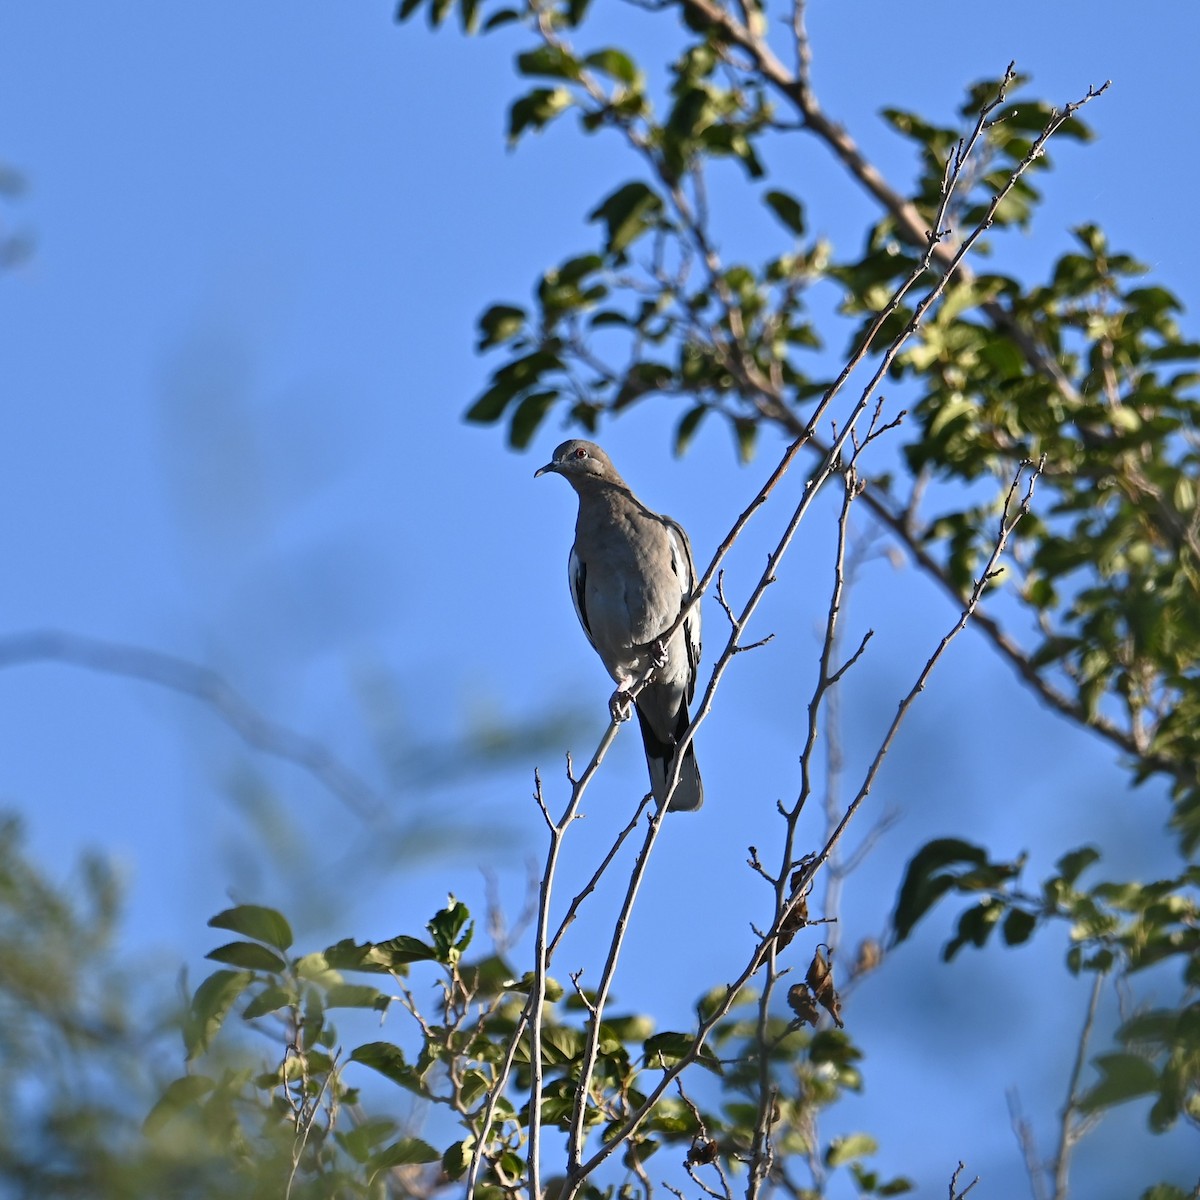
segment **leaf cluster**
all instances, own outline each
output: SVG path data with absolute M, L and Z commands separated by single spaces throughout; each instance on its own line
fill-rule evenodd
M 219 913 L 209 924 L 241 936 L 209 953 L 222 967 L 199 984 L 191 998 L 183 1035 L 191 1070 L 168 1085 L 145 1121 L 147 1135 L 201 1141 L 250 1179 L 263 1179 L 291 1153 L 294 1194 L 336 1185 L 339 1195 L 427 1195 L 460 1189 L 476 1155 L 481 1165 L 476 1195 L 504 1197 L 524 1182 L 532 1082 L 529 1031 L 521 1019 L 528 1007 L 531 978 L 514 979 L 500 955 L 466 959 L 474 925 L 465 906 L 454 898 L 426 924 L 427 938 L 404 934 L 380 943 L 340 942 L 321 951 L 295 955 L 289 923 L 276 911 L 248 904 Z M 764 1043 L 752 992 L 737 996 L 692 1063 L 714 1082 L 665 1092 L 633 1132 L 620 1133 L 662 1073 L 693 1056 L 696 1031 L 659 1031 L 645 1014 L 606 1015 L 584 1121 L 605 1141 L 622 1135 L 624 1165 L 642 1164 L 665 1147 L 680 1151 L 692 1169 L 740 1173 L 754 1140 Z M 777 1090 L 772 1136 L 781 1155 L 819 1155 L 826 1171 L 847 1170 L 862 1195 L 898 1195 L 911 1187 L 904 1179 L 883 1179 L 867 1165 L 876 1143 L 865 1134 L 844 1135 L 822 1145 L 814 1143 L 814 1114 L 862 1086 L 859 1050 L 843 1029 L 809 1029 L 782 1014 L 766 1030 L 766 1063 Z M 542 1029 L 541 1122 L 566 1131 L 574 1108 L 593 996 L 548 979 Z M 332 1009 L 365 1009 L 387 1015 L 398 1006 L 408 1014 L 408 1028 L 392 1040 L 375 1038 L 347 1048 L 330 1019 Z M 353 1072 L 362 1067 L 422 1101 L 431 1116 L 420 1130 L 388 1115 L 387 1096 Z M 267 1033 L 274 1057 L 258 1067 L 230 1019 Z M 424 1012 L 405 981 L 413 970 L 427 971 L 441 999 Z M 697 1021 L 727 998 L 715 991 L 697 1004 Z M 389 977 L 391 990 L 347 980 L 346 976 Z M 615 1186 L 596 1184 L 583 1194 L 612 1196 Z M 440 1109 L 453 1117 L 449 1127 L 435 1115 Z
M 1019 885 L 1025 857 L 1009 862 L 992 862 L 984 848 L 958 839 L 942 838 L 928 843 L 909 862 L 891 922 L 895 942 L 902 942 L 943 897 L 957 895 L 970 899 L 942 953 L 947 962 L 966 946 L 983 947 L 996 929 L 1008 947 L 1028 942 L 1040 925 L 1065 924 L 1070 936 L 1064 965 L 1071 974 L 1117 972 L 1125 980 L 1153 967 L 1175 968 L 1183 996 L 1195 996 L 1200 984 L 1200 868 L 1190 867 L 1177 877 L 1143 883 L 1100 881 L 1083 888 L 1079 878 L 1101 859 L 1098 850 L 1087 845 L 1063 855 L 1037 893 L 1022 892 Z M 1115 1033 L 1122 1052 L 1101 1054 L 1093 1060 L 1100 1077 L 1079 1100 L 1082 1113 L 1094 1113 L 1135 1098 L 1155 1097 L 1147 1118 L 1152 1132 L 1163 1133 L 1182 1117 L 1200 1122 L 1200 1005 L 1193 998 L 1174 1009 L 1152 1008 L 1126 1019 Z

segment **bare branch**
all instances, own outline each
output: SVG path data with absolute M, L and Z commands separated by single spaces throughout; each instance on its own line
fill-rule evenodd
M 1068 1082 L 1067 1095 L 1060 1117 L 1059 1140 L 1053 1164 L 1053 1183 L 1052 1200 L 1066 1200 L 1069 1191 L 1068 1182 L 1069 1165 L 1073 1149 L 1082 1131 L 1076 1120 L 1080 1095 L 1080 1082 L 1087 1059 L 1087 1053 L 1096 1018 L 1101 991 L 1105 977 L 1102 972 L 1095 972 L 1086 1012 Z
M 923 690 L 935 666 L 947 649 L 972 619 L 988 583 L 994 576 L 999 562 L 1010 537 L 1022 518 L 1028 513 L 1033 492 L 1041 467 L 1040 463 L 1031 470 L 1025 494 L 1014 513 L 1010 514 L 1009 502 L 1005 506 L 1005 511 L 992 552 L 954 626 L 943 637 L 921 671 L 914 686 L 901 702 L 868 770 L 858 793 L 847 808 L 840 823 L 808 870 L 807 877 L 811 878 L 826 860 L 870 790 L 900 726 L 917 697 Z M 1010 501 L 1015 494 L 1023 472 L 1030 464 L 1023 464 L 1015 476 L 1009 493 Z
M 965 1164 L 960 1160 L 950 1180 L 949 1189 L 949 1200 L 962 1200 L 979 1182 L 979 1176 L 960 1191 L 958 1189 L 958 1181 L 961 1174 L 965 1169 Z
M 650 815 L 645 841 L 635 863 L 616 923 L 588 1025 L 588 1036 L 582 1061 L 568 1141 L 568 1185 L 563 1189 L 562 1200 L 568 1200 L 587 1173 L 581 1170 L 585 1122 L 592 1078 L 598 1056 L 602 1018 L 633 907 L 652 852 L 668 810 L 664 808 Z M 672 779 L 668 794 L 676 781 Z
M 1034 1200 L 1046 1200 L 1044 1181 L 1044 1166 L 1040 1161 L 1034 1132 L 1031 1124 L 1021 1111 L 1019 1096 L 1015 1088 L 1008 1090 L 1006 1098 L 1010 1116 L 1010 1122 L 1021 1152 L 1032 1195 Z

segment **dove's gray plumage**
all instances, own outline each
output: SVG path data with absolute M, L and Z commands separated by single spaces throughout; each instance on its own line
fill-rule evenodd
M 593 443 L 573 438 L 556 448 L 552 461 L 534 474 L 558 473 L 570 483 L 580 499 L 575 540 L 569 558 L 569 581 L 576 612 L 588 638 L 621 691 L 626 691 L 643 675 L 653 659 L 655 642 L 673 625 L 695 586 L 695 572 L 688 537 L 677 523 L 646 508 L 632 493 L 602 449 Z M 675 747 L 689 725 L 688 706 L 693 696 L 700 651 L 700 611 L 696 605 L 665 647 L 665 660 L 635 701 L 654 795 L 661 809 L 675 764 Z M 693 811 L 702 805 L 703 789 L 693 749 L 689 743 L 669 806 L 673 810 Z

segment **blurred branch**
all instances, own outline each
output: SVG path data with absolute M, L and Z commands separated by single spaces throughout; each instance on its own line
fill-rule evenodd
M 1006 1098 L 1010 1117 L 1010 1123 L 1020 1149 L 1033 1200 L 1047 1200 L 1044 1183 L 1044 1165 L 1039 1158 L 1036 1137 L 1031 1123 L 1025 1116 L 1021 1108 L 1020 1098 L 1017 1088 L 1009 1088 Z
M 261 752 L 290 763 L 307 772 L 363 820 L 376 820 L 386 812 L 383 798 L 323 744 L 266 717 L 250 703 L 219 673 L 183 658 L 130 644 L 102 640 L 48 628 L 0 636 L 0 670 L 42 662 L 58 662 L 105 674 L 134 679 L 161 687 L 204 703 L 249 746 Z
M 18 265 L 32 254 L 32 238 L 28 235 L 17 232 L 9 233 L 6 224 L 0 224 L 0 272 Z M 26 183 L 24 178 L 18 171 L 0 161 L 0 197 L 10 201 L 18 199 L 26 190 Z
M 1059 1140 L 1053 1164 L 1053 1188 L 1051 1200 L 1066 1200 L 1069 1190 L 1069 1166 L 1074 1146 L 1095 1118 L 1086 1118 L 1081 1122 L 1077 1121 L 1080 1083 L 1095 1022 L 1101 990 L 1106 976 L 1098 970 L 1094 976 L 1086 1013 L 1068 1083 L 1067 1094 L 1060 1118 Z

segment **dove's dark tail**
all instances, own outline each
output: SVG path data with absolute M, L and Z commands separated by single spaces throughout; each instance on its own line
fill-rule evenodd
M 660 810 L 663 806 L 667 790 L 675 765 L 677 743 L 683 736 L 690 722 L 686 706 L 681 705 L 671 740 L 668 744 L 659 738 L 639 707 L 638 714 L 645 750 L 653 794 Z M 672 811 L 697 811 L 703 803 L 703 787 L 695 755 L 693 742 L 688 745 L 684 753 L 678 782 L 667 806 Z

